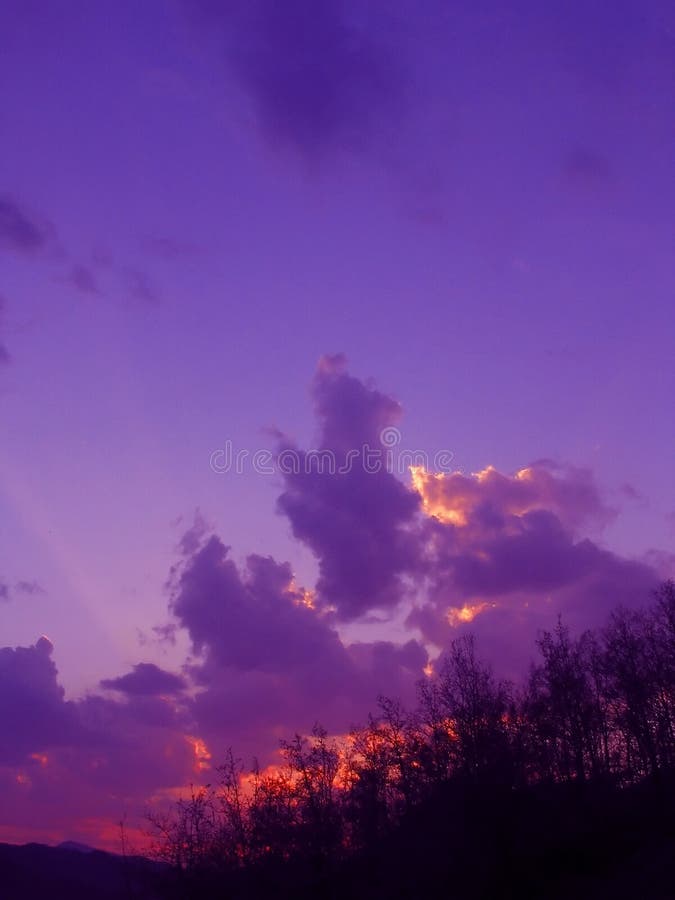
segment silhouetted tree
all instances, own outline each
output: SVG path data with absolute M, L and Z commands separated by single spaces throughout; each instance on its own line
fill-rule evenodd
M 532 722 L 540 745 L 539 764 L 549 777 L 568 779 L 573 778 L 582 783 L 590 775 L 598 776 L 605 766 L 606 756 L 604 745 L 606 739 L 605 708 L 600 691 L 601 683 L 594 675 L 596 664 L 597 649 L 592 635 L 588 631 L 575 641 L 571 638 L 567 627 L 559 620 L 554 632 L 545 632 L 537 642 L 543 659 L 543 663 L 531 669 L 528 699 L 528 717 Z
M 308 891 L 325 895 L 334 874 L 361 855 L 372 860 L 401 836 L 415 834 L 416 822 L 434 822 L 428 842 L 443 834 L 443 852 L 452 853 L 455 881 L 480 854 L 493 869 L 480 881 L 487 894 L 493 893 L 517 848 L 511 832 L 518 825 L 522 846 L 541 843 L 537 819 L 549 815 L 549 827 L 577 829 L 566 833 L 578 855 L 587 845 L 579 836 L 597 820 L 607 830 L 599 800 L 631 815 L 631 803 L 643 804 L 646 816 L 639 828 L 675 827 L 666 796 L 655 819 L 650 795 L 620 804 L 621 791 L 634 790 L 658 777 L 662 793 L 668 775 L 675 779 L 675 584 L 667 581 L 657 592 L 651 608 L 613 613 L 604 629 L 574 637 L 561 621 L 537 640 L 540 658 L 519 690 L 495 678 L 490 667 L 479 659 L 471 635 L 454 640 L 438 666 L 438 674 L 420 682 L 418 709 L 409 712 L 396 700 L 380 697 L 378 714 L 338 742 L 317 724 L 310 734 L 281 742 L 279 763 L 262 771 L 255 762 L 249 774 L 229 750 L 215 786 L 195 788 L 168 813 L 150 817 L 159 855 L 181 878 L 178 896 L 222 896 L 218 885 L 228 883 L 233 896 L 267 896 L 283 871 L 303 872 Z M 561 805 L 557 813 L 546 805 L 553 797 Z M 554 838 L 541 852 L 556 852 Z
M 442 665 L 437 680 L 421 688 L 421 699 L 424 719 L 430 730 L 436 764 L 446 769 L 446 774 L 459 775 L 474 781 L 507 777 L 510 761 L 508 718 L 509 706 L 509 685 L 495 679 L 489 666 L 478 660 L 475 651 L 475 639 L 470 635 L 453 641 Z

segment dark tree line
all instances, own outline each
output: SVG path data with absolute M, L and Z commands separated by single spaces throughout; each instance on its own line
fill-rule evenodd
M 663 583 L 648 609 L 615 611 L 604 628 L 575 637 L 562 622 L 538 639 L 538 658 L 521 687 L 499 680 L 479 657 L 471 635 L 454 641 L 440 662 L 436 674 L 420 683 L 417 708 L 409 712 L 393 699 L 380 698 L 378 713 L 348 735 L 333 739 L 318 725 L 310 736 L 281 742 L 281 764 L 262 771 L 256 765 L 248 772 L 230 751 L 218 771 L 218 783 L 196 789 L 165 816 L 152 816 L 157 855 L 173 866 L 183 896 L 286 896 L 278 885 L 291 879 L 295 897 L 320 885 L 327 897 L 344 874 L 380 854 L 395 853 L 405 833 L 407 853 L 419 834 L 426 834 L 426 847 L 442 833 L 453 844 L 428 851 L 455 855 L 457 873 L 479 847 L 504 879 L 518 854 L 516 833 L 529 834 L 530 846 L 538 843 L 536 823 L 565 797 L 574 796 L 573 816 L 565 799 L 557 820 L 547 820 L 549 830 L 568 818 L 579 831 L 596 812 L 600 796 L 604 813 L 620 821 L 623 799 L 650 785 L 667 796 L 675 776 L 675 582 Z M 476 889 L 456 896 L 511 896 L 490 882 L 479 890 L 482 874 L 478 871 L 471 882 Z M 418 891 L 393 893 L 382 888 L 382 896 L 416 896 Z M 364 896 L 380 896 L 376 884 Z M 428 823 L 453 820 L 441 829 Z

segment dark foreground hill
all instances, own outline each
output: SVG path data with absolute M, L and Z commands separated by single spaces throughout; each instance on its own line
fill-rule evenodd
M 287 900 L 345 900 L 430 900 L 542 900 L 675 900 L 675 786 L 668 783 L 620 790 L 588 786 L 579 793 L 570 784 L 517 792 L 443 790 L 404 818 L 397 829 L 369 850 L 345 859 L 310 859 L 256 867 L 236 874 L 213 871 L 180 875 L 157 863 L 138 857 L 125 858 L 104 852 L 29 844 L 21 846 L 0 844 L 0 900 L 209 900 Z
M 153 900 L 162 896 L 158 888 L 163 867 L 140 857 L 123 857 L 96 850 L 83 853 L 83 848 L 70 846 L 54 847 L 31 843 L 23 845 L 0 844 L 0 900 L 114 900 L 133 897 Z

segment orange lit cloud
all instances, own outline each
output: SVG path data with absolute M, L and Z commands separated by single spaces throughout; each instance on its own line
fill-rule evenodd
M 422 466 L 411 466 L 412 485 L 421 496 L 423 512 L 441 522 L 463 527 L 482 510 L 491 508 L 498 511 L 501 516 L 521 517 L 529 512 L 543 510 L 555 513 L 566 526 L 574 528 L 588 520 L 606 521 L 612 513 L 602 503 L 589 472 L 579 469 L 565 469 L 544 461 L 520 469 L 512 476 L 501 474 L 492 465 L 467 476 L 460 472 L 439 474 L 428 471 Z
M 473 604 L 465 604 L 461 607 L 451 607 L 447 613 L 447 621 L 453 627 L 458 627 L 463 624 L 471 623 L 475 618 L 489 608 L 496 608 L 496 603 L 481 602 Z
M 426 471 L 423 466 L 410 466 L 413 486 L 422 498 L 422 507 L 427 516 L 432 516 L 443 522 L 447 522 L 454 525 L 461 526 L 466 525 L 466 515 L 461 505 L 451 505 L 445 498 L 443 488 L 444 480 L 446 476 Z
M 194 756 L 193 768 L 195 772 L 200 772 L 210 768 L 210 762 L 212 756 L 204 740 L 198 737 L 186 735 L 186 740 L 193 752 Z

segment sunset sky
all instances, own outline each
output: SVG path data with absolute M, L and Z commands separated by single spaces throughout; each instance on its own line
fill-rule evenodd
M 520 2 L 316 0 L 6 0 L 0 6 L 0 793 L 0 841 L 77 839 L 114 847 L 117 823 L 200 778 L 228 747 L 269 762 L 280 737 L 309 730 L 316 719 L 338 734 L 365 718 L 380 692 L 411 699 L 426 667 L 455 636 L 470 628 L 500 675 L 525 672 L 536 635 L 561 613 L 574 629 L 597 626 L 617 603 L 640 605 L 659 581 L 675 574 L 674 292 L 675 10 L 667 0 Z M 354 450 L 350 471 L 330 475 L 306 464 L 309 450 L 329 451 L 339 468 Z M 385 464 L 375 473 L 364 465 L 364 445 L 379 452 Z M 219 471 L 228 451 L 246 453 L 239 470 Z M 254 452 L 267 451 L 270 471 L 255 471 Z M 396 463 L 407 453 L 424 462 L 412 471 Z M 280 451 L 298 462 L 293 471 L 278 464 Z

